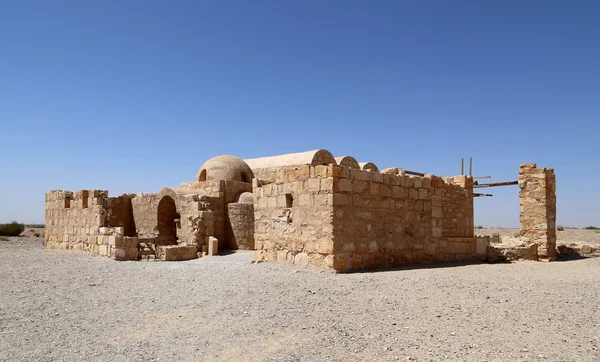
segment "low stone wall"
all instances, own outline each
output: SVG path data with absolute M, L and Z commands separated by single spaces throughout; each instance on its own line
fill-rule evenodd
M 93 235 L 95 236 L 89 236 L 87 243 L 77 243 L 75 247 L 71 247 L 73 244 L 62 242 L 56 242 L 50 241 L 46 243 L 46 248 L 49 249 L 72 250 L 79 250 L 89 252 L 97 255 L 110 257 L 120 261 L 127 260 L 138 260 L 138 239 L 135 237 L 128 237 L 113 235 Z

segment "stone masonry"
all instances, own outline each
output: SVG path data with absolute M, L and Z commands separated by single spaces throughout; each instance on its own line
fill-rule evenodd
M 165 260 L 188 260 L 203 255 L 215 255 L 219 249 L 255 249 L 254 262 L 277 261 L 316 266 L 340 272 L 413 264 L 467 261 L 482 261 L 486 256 L 486 240 L 474 238 L 473 178 L 469 176 L 442 177 L 428 174 L 423 177 L 411 177 L 401 168 L 386 168 L 382 172 L 371 162 L 359 162 L 351 156 L 334 157 L 329 151 L 321 149 L 306 152 L 245 160 L 229 155 L 216 156 L 202 164 L 193 182 L 184 182 L 177 188 L 166 187 L 154 194 L 125 194 L 111 198 L 105 190 L 83 190 L 75 192 L 55 190 L 46 194 L 46 222 L 45 247 L 49 249 L 76 249 L 120 260 L 158 259 Z M 521 206 L 521 237 L 528 250 L 534 250 L 537 257 L 550 260 L 556 257 L 555 219 L 556 215 L 555 180 L 553 169 L 537 168 L 535 164 L 521 165 L 519 177 Z
M 556 259 L 556 184 L 554 170 L 549 168 L 537 168 L 536 163 L 522 164 L 519 171 L 520 225 L 520 240 L 528 244 L 537 244 L 537 257 L 541 259 L 552 260 Z

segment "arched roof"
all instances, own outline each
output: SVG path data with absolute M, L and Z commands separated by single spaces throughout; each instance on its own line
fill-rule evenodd
M 336 157 L 335 159 L 338 165 L 343 166 L 349 167 L 353 169 L 360 169 L 359 163 L 356 160 L 356 159 L 351 156 L 339 156 L 341 157 Z
M 379 172 L 379 170 L 377 166 L 374 163 L 370 162 L 361 162 L 360 164 L 359 162 L 360 169 L 375 172 Z
M 337 163 L 333 155 L 328 151 L 324 149 L 310 151 L 267 157 L 248 159 L 244 160 L 251 169 L 260 169 L 265 168 L 286 166 L 303 165 L 314 165 L 312 166 L 320 165 L 337 164 Z

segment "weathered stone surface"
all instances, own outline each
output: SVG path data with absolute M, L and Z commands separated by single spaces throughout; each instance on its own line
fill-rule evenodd
M 554 170 L 545 168 L 537 168 L 536 164 L 522 164 L 519 171 L 520 205 L 520 237 L 523 242 L 536 244 L 538 249 L 537 256 L 542 259 L 554 260 L 556 256 L 556 188 Z

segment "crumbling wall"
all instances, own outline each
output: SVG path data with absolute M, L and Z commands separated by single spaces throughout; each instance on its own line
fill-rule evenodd
M 136 227 L 134 219 L 132 204 L 132 198 L 136 195 L 130 194 L 125 194 L 120 196 L 107 198 L 107 207 L 109 210 L 109 225 L 112 227 L 122 227 L 124 230 L 124 236 L 132 237 L 137 235 Z
M 158 209 L 161 200 L 166 197 L 172 199 L 175 204 L 175 210 L 178 215 L 176 225 L 176 235 L 178 243 L 194 244 L 202 247 L 208 236 L 216 235 L 218 227 L 217 223 L 218 219 L 217 215 L 222 212 L 222 204 L 219 189 L 220 181 L 199 182 L 206 188 L 183 188 L 179 189 L 165 188 L 156 194 L 137 194 L 132 200 L 133 214 L 138 236 L 142 238 L 157 238 L 160 232 L 159 227 Z M 212 186 L 216 186 L 213 192 Z
M 140 238 L 154 238 L 157 236 L 157 232 L 156 228 L 158 223 L 157 216 L 157 211 L 159 200 L 158 194 L 144 194 L 140 193 L 135 195 L 135 197 L 131 199 L 133 217 L 137 235 Z
M 434 208 L 432 212 L 435 216 L 441 212 L 442 218 L 441 224 L 443 237 L 474 237 L 474 217 L 473 194 L 473 181 L 472 177 L 462 175 L 453 177 L 444 178 L 445 183 L 435 182 L 436 191 L 431 200 Z M 438 235 L 434 228 L 434 236 Z M 437 208 L 441 206 L 441 210 Z
M 252 184 L 243 182 L 233 181 L 217 180 L 215 181 L 191 182 L 181 184 L 181 189 L 194 190 L 200 190 L 206 195 L 214 198 L 216 202 L 211 202 L 214 221 L 214 236 L 219 240 L 219 248 L 228 249 L 238 249 L 228 212 L 228 205 L 237 201 L 239 195 L 245 192 L 252 192 Z
M 464 187 L 447 182 L 438 176 L 411 177 L 352 169 L 336 165 L 283 168 L 273 175 L 275 181 L 262 184 L 260 180 L 254 181 L 255 207 L 255 224 L 256 260 L 276 260 L 324 266 L 339 271 L 366 269 L 404 264 L 481 259 L 485 257 L 484 252 L 478 254 L 476 241 L 468 227 L 473 221 L 472 204 L 467 199 L 472 196 L 472 178 L 465 176 L 459 177 Z M 288 201 L 291 197 L 292 203 L 291 208 Z
M 520 203 L 520 240 L 526 243 L 533 243 L 537 245 L 537 253 L 539 258 L 552 260 L 556 258 L 556 184 L 554 170 L 549 168 L 537 168 L 536 164 L 531 163 L 529 164 L 522 164 L 519 171 Z
M 89 250 L 90 236 L 99 235 L 99 228 L 108 225 L 109 208 L 107 204 L 108 192 L 101 190 L 83 190 L 75 192 L 55 190 L 46 194 L 45 199 L 45 247 L 51 249 L 68 249 Z

